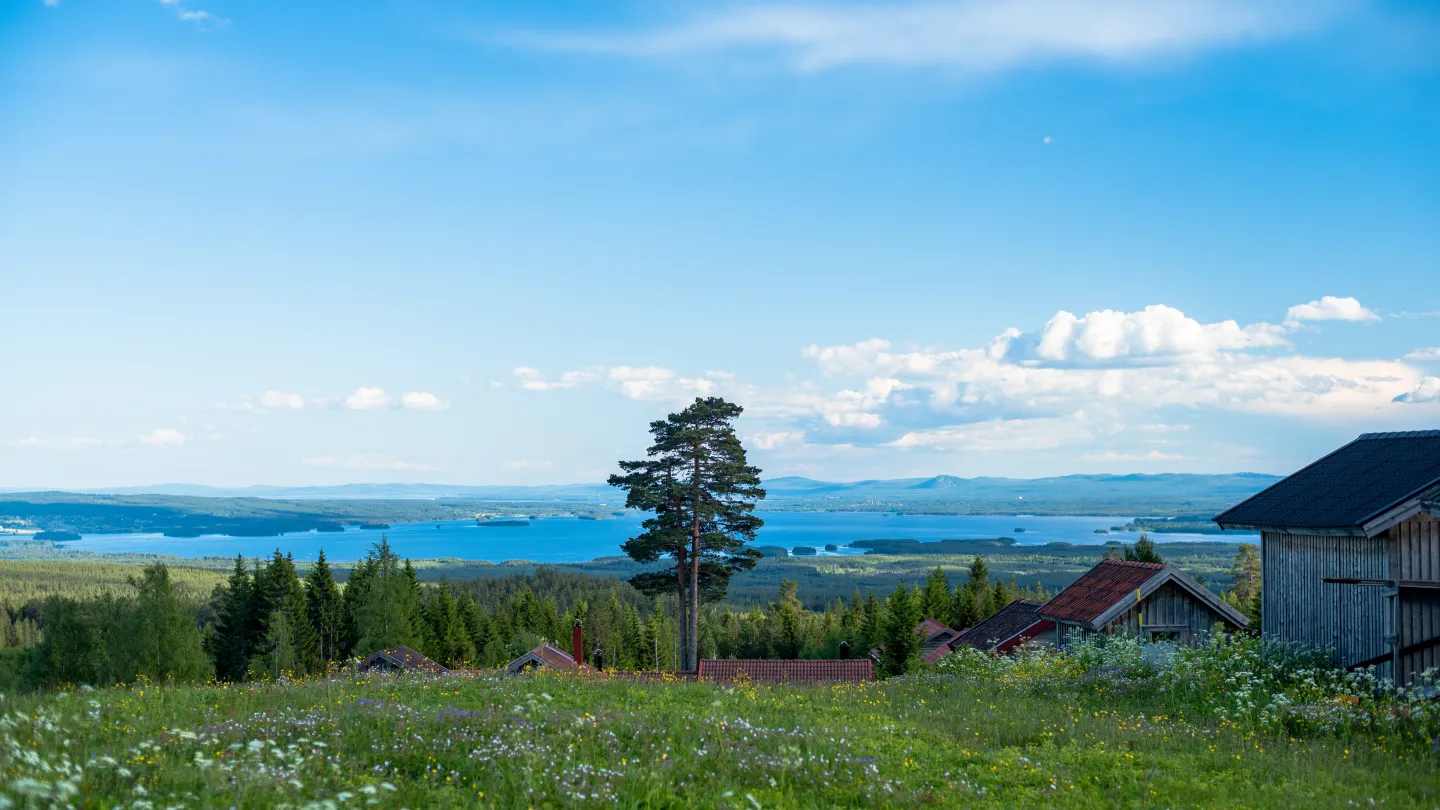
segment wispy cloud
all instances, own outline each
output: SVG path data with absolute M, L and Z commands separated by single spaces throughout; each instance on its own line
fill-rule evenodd
M 402 460 L 385 454 L 361 453 L 344 456 L 328 455 L 304 459 L 303 463 L 307 466 L 324 469 L 363 470 L 383 470 L 403 472 L 422 471 L 436 471 L 440 468 L 433 465 Z
M 228 26 L 231 21 L 227 18 L 219 17 L 205 10 L 188 8 L 182 0 L 159 0 L 161 5 L 174 10 L 177 19 L 181 21 L 191 23 L 203 30 L 212 30 Z
M 1424 361 L 1440 359 L 1440 346 L 1434 346 L 1417 349 L 1405 355 L 1405 359 L 1417 361 Z
M 639 30 L 523 32 L 505 38 L 527 48 L 640 57 L 664 57 L 723 52 L 776 56 L 806 72 L 848 65 L 939 66 L 962 71 L 996 71 L 1036 61 L 1073 60 L 1125 63 L 1166 58 L 1292 36 L 1330 23 L 1351 3 L 1335 0 L 1244 2 L 1233 0 L 926 0 L 891 4 L 839 4 L 765 3 L 736 5 L 666 26 Z
M 1096 461 L 1121 462 L 1155 462 L 1185 460 L 1186 456 L 1179 454 L 1171 454 L 1158 451 L 1152 451 L 1141 453 L 1133 453 L 1110 451 L 1087 454 L 1082 457 L 1087 460 Z

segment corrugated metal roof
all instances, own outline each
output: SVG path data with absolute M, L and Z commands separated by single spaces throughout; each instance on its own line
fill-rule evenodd
M 762 684 L 807 683 L 855 683 L 871 679 L 873 675 L 872 663 L 868 658 L 839 660 L 771 660 L 753 659 L 731 660 L 701 660 L 697 677 L 703 681 L 727 683 L 740 679 Z
M 1440 484 L 1440 430 L 1415 431 L 1366 434 L 1217 516 L 1214 520 L 1222 526 L 1269 526 L 1300 529 L 1356 529 L 1388 510 Z
M 1138 588 L 1165 568 L 1163 564 L 1108 560 L 1102 561 L 1045 604 L 1039 612 L 1045 617 L 1084 624 L 1091 623 L 1122 599 L 1134 599 Z
M 950 645 L 952 649 L 961 645 L 967 645 L 983 651 L 989 651 L 998 644 L 1011 638 L 1043 620 L 1037 611 L 1046 603 L 1022 598 L 1017 598 L 991 616 L 962 632 L 956 640 Z

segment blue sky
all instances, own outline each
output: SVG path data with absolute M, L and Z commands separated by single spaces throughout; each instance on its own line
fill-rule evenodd
M 0 487 L 88 487 L 179 481 L 223 485 L 405 481 L 527 483 L 597 480 L 644 449 L 646 424 L 698 394 L 725 395 L 747 406 L 741 432 L 766 474 L 848 479 L 935 474 L 1037 476 L 1081 472 L 1290 471 L 1360 432 L 1440 427 L 1440 13 L 1432 4 L 1095 0 L 962 2 L 505 4 L 405 1 L 342 5 L 220 0 L 19 0 L 0 8 Z

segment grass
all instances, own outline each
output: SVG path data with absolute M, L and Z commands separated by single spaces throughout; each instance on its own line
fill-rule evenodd
M 129 687 L 7 698 L 0 702 L 0 792 L 17 806 L 379 807 L 1038 807 L 1433 807 L 1440 803 L 1440 771 L 1428 746 L 1408 737 L 1364 732 L 1304 736 L 1169 715 L 1162 699 L 1148 692 L 1118 698 L 1113 691 L 1048 695 L 934 671 L 889 681 L 838 687 L 737 687 L 547 676 L 529 678 L 487 673 L 437 677 L 339 676 L 294 684 Z

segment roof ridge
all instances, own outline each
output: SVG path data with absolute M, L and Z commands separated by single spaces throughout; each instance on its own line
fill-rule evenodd
M 1361 434 L 1356 441 L 1362 441 L 1388 439 L 1427 438 L 1440 437 L 1440 429 L 1428 429 L 1426 430 L 1379 432 Z

